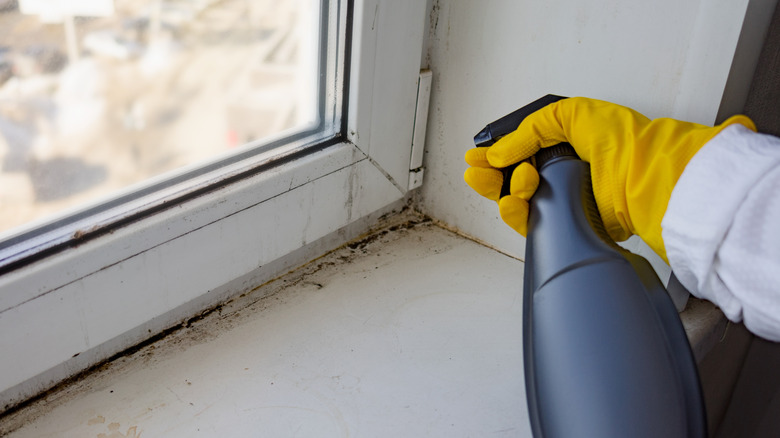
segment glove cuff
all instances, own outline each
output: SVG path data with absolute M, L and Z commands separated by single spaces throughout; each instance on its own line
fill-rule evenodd
M 617 242 L 625 241 L 633 234 L 639 234 L 662 258 L 666 259 L 665 249 L 661 235 L 660 222 L 665 212 L 669 197 L 677 180 L 690 160 L 702 146 L 725 128 L 734 124 L 740 124 L 755 131 L 755 124 L 745 115 L 736 115 L 714 127 L 701 130 L 692 130 L 687 142 L 688 146 L 681 149 L 675 156 L 683 160 L 675 165 L 668 161 L 654 160 L 652 165 L 664 167 L 664 171 L 650 172 L 660 176 L 669 173 L 658 181 L 659 185 L 654 187 L 655 192 L 666 186 L 667 193 L 661 210 L 654 212 L 652 205 L 661 205 L 652 203 L 652 197 L 646 199 L 644 204 L 635 205 L 629 210 L 627 191 L 628 168 L 620 160 L 620 156 L 614 148 L 602 148 L 599 154 L 591 154 L 591 168 L 594 193 L 600 214 L 606 230 L 610 237 Z M 635 224 L 629 212 L 640 213 L 643 217 Z M 647 221 L 658 226 L 649 227 Z M 662 182 L 666 181 L 668 187 Z

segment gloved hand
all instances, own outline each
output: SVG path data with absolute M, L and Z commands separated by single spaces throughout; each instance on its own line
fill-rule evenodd
M 733 116 L 715 128 L 666 118 L 651 120 L 631 109 L 607 102 L 578 97 L 564 99 L 548 105 L 525 118 L 518 128 L 488 148 L 475 148 L 467 151 L 465 158 L 470 167 L 463 176 L 466 182 L 481 195 L 498 202 L 501 218 L 524 237 L 527 232 L 528 202 L 538 186 L 539 176 L 532 164 L 521 163 L 512 174 L 510 195 L 499 198 L 503 177 L 499 169 L 531 157 L 541 148 L 568 141 L 582 160 L 590 163 L 594 196 L 607 232 L 616 241 L 622 241 L 636 233 L 666 261 L 666 253 L 661 234 L 661 223 L 674 187 L 689 161 L 704 144 L 727 126 L 737 122 L 755 131 L 754 123 L 745 116 Z

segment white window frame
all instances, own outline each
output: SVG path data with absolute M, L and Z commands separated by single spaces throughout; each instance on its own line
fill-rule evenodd
M 90 367 L 177 324 L 239 292 L 246 291 L 291 266 L 339 244 L 370 224 L 374 217 L 401 205 L 408 191 L 409 165 L 427 2 L 412 0 L 354 0 L 346 137 L 316 151 L 206 190 L 201 194 L 95 237 L 0 276 L 0 411 L 17 404 Z M 225 171 L 240 174 L 240 162 Z

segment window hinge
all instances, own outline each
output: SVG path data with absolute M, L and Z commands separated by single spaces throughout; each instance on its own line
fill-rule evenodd
M 421 186 L 423 181 L 423 155 L 428 115 L 432 78 L 432 72 L 426 69 L 421 71 L 419 75 L 416 106 L 411 149 L 410 169 L 408 189 L 411 190 Z

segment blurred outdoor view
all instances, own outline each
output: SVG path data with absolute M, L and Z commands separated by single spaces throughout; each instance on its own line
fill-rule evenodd
M 319 7 L 318 0 L 0 0 L 0 234 L 20 225 L 108 195 L 117 190 L 169 170 L 219 157 L 251 142 L 316 120 Z

